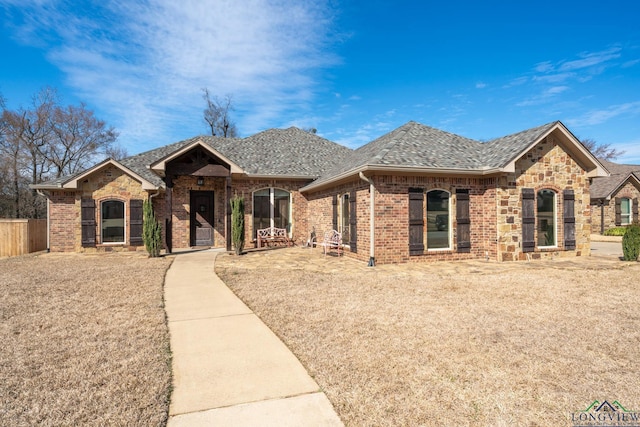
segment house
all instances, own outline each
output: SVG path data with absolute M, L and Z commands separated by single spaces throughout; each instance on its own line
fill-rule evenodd
M 346 255 L 371 263 L 419 262 L 432 260 L 489 259 L 504 261 L 556 255 L 589 255 L 591 226 L 589 190 L 591 179 L 608 175 L 606 168 L 558 121 L 484 143 L 411 122 L 357 149 L 353 150 L 296 128 L 268 130 L 240 140 L 200 136 L 136 155 L 120 161 L 106 160 L 79 174 L 34 186 L 48 196 L 50 251 L 85 251 L 134 249 L 141 245 L 142 201 L 151 198 L 157 216 L 162 222 L 166 250 L 198 246 L 231 247 L 229 199 L 235 194 L 245 197 L 246 241 L 255 240 L 256 230 L 270 226 L 286 229 L 293 241 L 306 242 L 312 230 L 321 236 L 324 230 L 340 230 Z
M 591 195 L 590 202 L 592 209 L 592 219 L 595 232 L 602 234 L 610 228 L 629 225 L 638 222 L 638 206 L 640 198 L 640 165 L 624 165 L 602 160 L 603 165 L 610 171 L 610 176 L 594 179 L 591 188 Z

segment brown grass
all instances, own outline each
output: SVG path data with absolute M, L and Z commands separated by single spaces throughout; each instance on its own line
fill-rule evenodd
M 638 311 L 640 264 L 593 258 L 503 264 L 476 262 L 442 263 L 424 265 L 382 266 L 371 269 L 348 259 L 318 258 L 298 249 L 251 254 L 241 257 L 218 257 L 217 273 L 292 349 L 326 393 L 347 426 L 482 425 L 570 425 L 572 413 L 585 409 L 595 400 L 617 400 L 629 409 L 640 409 L 640 315 Z
M 165 272 L 171 261 L 167 259 L 150 259 L 139 254 L 124 255 L 120 254 L 93 256 L 48 255 L 10 258 L 0 262 L 0 425 L 24 426 L 33 425 L 108 425 L 133 426 L 165 425 L 167 418 L 171 376 L 169 341 L 163 305 L 163 281 Z

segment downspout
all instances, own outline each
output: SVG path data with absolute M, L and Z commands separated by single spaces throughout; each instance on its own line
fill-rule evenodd
M 47 201 L 47 211 L 46 215 L 47 221 L 47 249 L 46 249 L 49 254 L 50 250 L 50 199 L 40 190 L 36 190 L 39 195 L 45 197 Z
M 370 256 L 368 264 L 369 267 L 375 267 L 375 199 L 374 195 L 375 193 L 375 189 L 373 181 L 369 178 L 365 176 L 363 172 L 359 172 L 359 177 L 363 180 L 369 183 L 370 187 L 369 191 L 370 195 Z

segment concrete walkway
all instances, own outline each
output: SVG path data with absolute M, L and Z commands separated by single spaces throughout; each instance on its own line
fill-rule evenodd
M 165 278 L 165 299 L 173 361 L 173 388 L 169 413 L 168 427 L 195 426 L 343 426 L 327 398 L 297 359 L 272 331 L 242 302 L 228 288 L 214 273 L 214 260 L 219 251 L 209 250 L 178 254 Z

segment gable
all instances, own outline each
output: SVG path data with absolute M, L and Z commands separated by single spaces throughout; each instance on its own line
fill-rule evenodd
M 159 187 L 155 183 L 151 182 L 132 170 L 126 167 L 119 162 L 112 159 L 108 159 L 72 177 L 65 177 L 52 181 L 40 184 L 30 186 L 35 189 L 52 190 L 64 189 L 75 190 L 82 187 L 82 183 L 99 171 L 105 168 L 112 167 L 127 175 L 136 181 L 139 182 L 143 190 L 157 190 Z
M 608 172 L 601 162 L 591 153 L 584 146 L 560 121 L 512 135 L 494 140 L 487 143 L 487 149 L 484 154 L 489 157 L 486 162 L 490 165 L 500 167 L 506 172 L 515 172 L 516 162 L 524 157 L 535 147 L 544 142 L 547 138 L 551 138 L 553 143 L 560 145 L 565 152 L 591 177 L 607 176 Z

